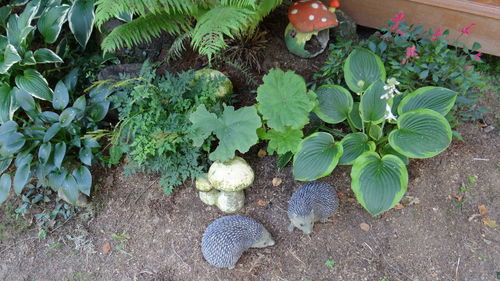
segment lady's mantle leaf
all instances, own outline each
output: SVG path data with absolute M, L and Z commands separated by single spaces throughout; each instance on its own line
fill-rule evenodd
M 292 71 L 283 72 L 281 69 L 273 69 L 263 78 L 264 84 L 259 87 L 257 91 L 258 94 L 256 99 L 259 103 L 258 108 L 263 117 L 267 122 L 268 126 L 279 131 L 284 131 L 287 126 L 293 129 L 299 129 L 309 122 L 309 114 L 316 105 L 316 95 L 312 92 L 307 91 L 305 82 L 303 78 Z
M 193 138 L 194 144 L 198 146 L 202 144 L 204 139 L 214 132 L 219 140 L 219 144 L 215 151 L 208 156 L 212 160 L 218 160 L 222 162 L 226 161 L 234 157 L 236 149 L 244 154 L 247 150 L 258 141 L 256 131 L 261 125 L 261 121 L 254 106 L 241 108 L 235 111 L 233 106 L 225 107 L 221 117 L 217 118 L 215 114 L 209 113 L 206 109 L 204 105 L 200 105 L 195 112 L 190 115 L 190 120 L 193 124 L 195 132 L 197 132 L 197 136 Z
M 283 132 L 272 129 L 265 134 L 264 139 L 269 140 L 268 148 L 268 152 L 271 154 L 276 151 L 278 155 L 282 155 L 288 152 L 297 153 L 299 144 L 302 140 L 303 134 L 302 130 L 298 129 L 292 129 L 288 128 Z

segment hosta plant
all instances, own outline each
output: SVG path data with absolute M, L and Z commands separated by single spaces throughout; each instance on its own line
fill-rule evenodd
M 337 85 L 324 85 L 316 89 L 318 104 L 313 110 L 320 119 L 329 124 L 336 124 L 344 122 L 351 132 L 338 141 L 332 134 L 320 131 L 307 136 L 300 144 L 293 160 L 293 173 L 296 180 L 311 181 L 329 175 L 337 165 L 352 165 L 351 175 L 352 181 L 351 186 L 359 203 L 372 215 L 378 215 L 390 209 L 400 201 L 406 191 L 408 183 L 408 173 L 406 168 L 409 158 L 427 158 L 435 156 L 445 150 L 451 142 L 452 137 L 450 125 L 444 116 L 451 110 L 458 94 L 448 89 L 439 87 L 423 87 L 409 93 L 400 93 L 396 87 L 400 83 L 392 78 L 387 80 L 384 67 L 379 57 L 367 49 L 355 48 L 344 63 L 344 78 L 349 90 Z

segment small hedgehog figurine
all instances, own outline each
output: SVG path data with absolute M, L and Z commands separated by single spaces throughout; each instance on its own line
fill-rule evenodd
M 207 262 L 217 267 L 233 269 L 243 252 L 249 248 L 262 248 L 274 245 L 275 241 L 272 238 L 270 233 L 266 230 L 262 224 L 250 218 L 236 215 L 232 215 L 219 218 L 210 224 L 205 231 L 202 238 L 201 246 L 203 255 Z
M 338 208 L 338 198 L 334 187 L 328 184 L 320 182 L 309 182 L 300 187 L 292 196 L 289 202 L 288 215 L 291 222 L 288 230 L 292 232 L 295 226 L 306 234 L 310 234 L 313 230 L 314 222 L 318 221 L 323 222 L 327 221 L 327 218 L 333 214 Z

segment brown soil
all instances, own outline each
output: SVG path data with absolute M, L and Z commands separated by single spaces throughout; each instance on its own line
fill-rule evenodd
M 340 196 L 340 209 L 330 222 L 315 225 L 313 235 L 307 236 L 297 231 L 288 232 L 287 203 L 292 193 L 301 183 L 294 181 L 289 167 L 279 172 L 273 156 L 257 157 L 257 147 L 244 156 L 254 169 L 256 178 L 252 188 L 246 190 L 246 207 L 238 214 L 251 217 L 263 223 L 273 235 L 277 243 L 271 248 L 249 250 L 242 257 L 234 270 L 217 269 L 206 263 L 200 251 L 200 240 L 205 228 L 215 219 L 225 215 L 215 208 L 204 205 L 198 198 L 192 183 L 188 182 L 169 196 L 162 193 L 157 176 L 140 174 L 129 178 L 123 176 L 121 168 L 100 170 L 95 180 L 97 189 L 91 204 L 75 218 L 54 231 L 47 239 L 36 239 L 36 232 L 33 228 L 23 231 L 12 225 L 11 211 L 4 207 L 0 211 L 0 222 L 10 221 L 8 225 L 0 224 L 0 280 L 169 280 L 178 281 L 249 280 L 368 280 L 372 281 L 405 280 L 496 280 L 500 272 L 500 236 L 498 228 L 489 227 L 481 220 L 487 218 L 500 223 L 500 137 L 498 129 L 486 130 L 476 124 L 468 123 L 457 128 L 463 134 L 464 142 L 455 141 L 445 152 L 431 159 L 414 160 L 409 164 L 410 182 L 402 208 L 392 210 L 379 217 L 371 217 L 355 200 L 350 188 L 350 167 L 344 166 L 336 168 L 332 175 L 320 180 L 334 185 Z M 286 52 L 278 31 L 269 41 L 263 64 L 263 74 L 274 66 L 294 70 L 308 79 L 324 62 L 326 53 L 312 60 L 300 59 Z M 460 192 L 460 186 L 466 184 L 469 176 L 477 176 L 477 182 L 466 192 Z M 252 103 L 250 92 L 238 97 L 239 104 Z M 498 109 L 498 96 L 488 103 L 492 112 Z M 489 213 L 478 216 L 478 205 L 485 205 Z M 274 187 L 271 182 L 276 177 L 283 179 L 281 185 Z M 369 231 L 362 230 L 361 223 L 369 224 Z

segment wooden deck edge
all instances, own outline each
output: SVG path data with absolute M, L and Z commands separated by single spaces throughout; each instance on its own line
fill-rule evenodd
M 418 4 L 423 4 L 456 11 L 487 17 L 498 20 L 500 20 L 500 6 L 482 3 L 464 0 L 411 0 L 407 0 Z

